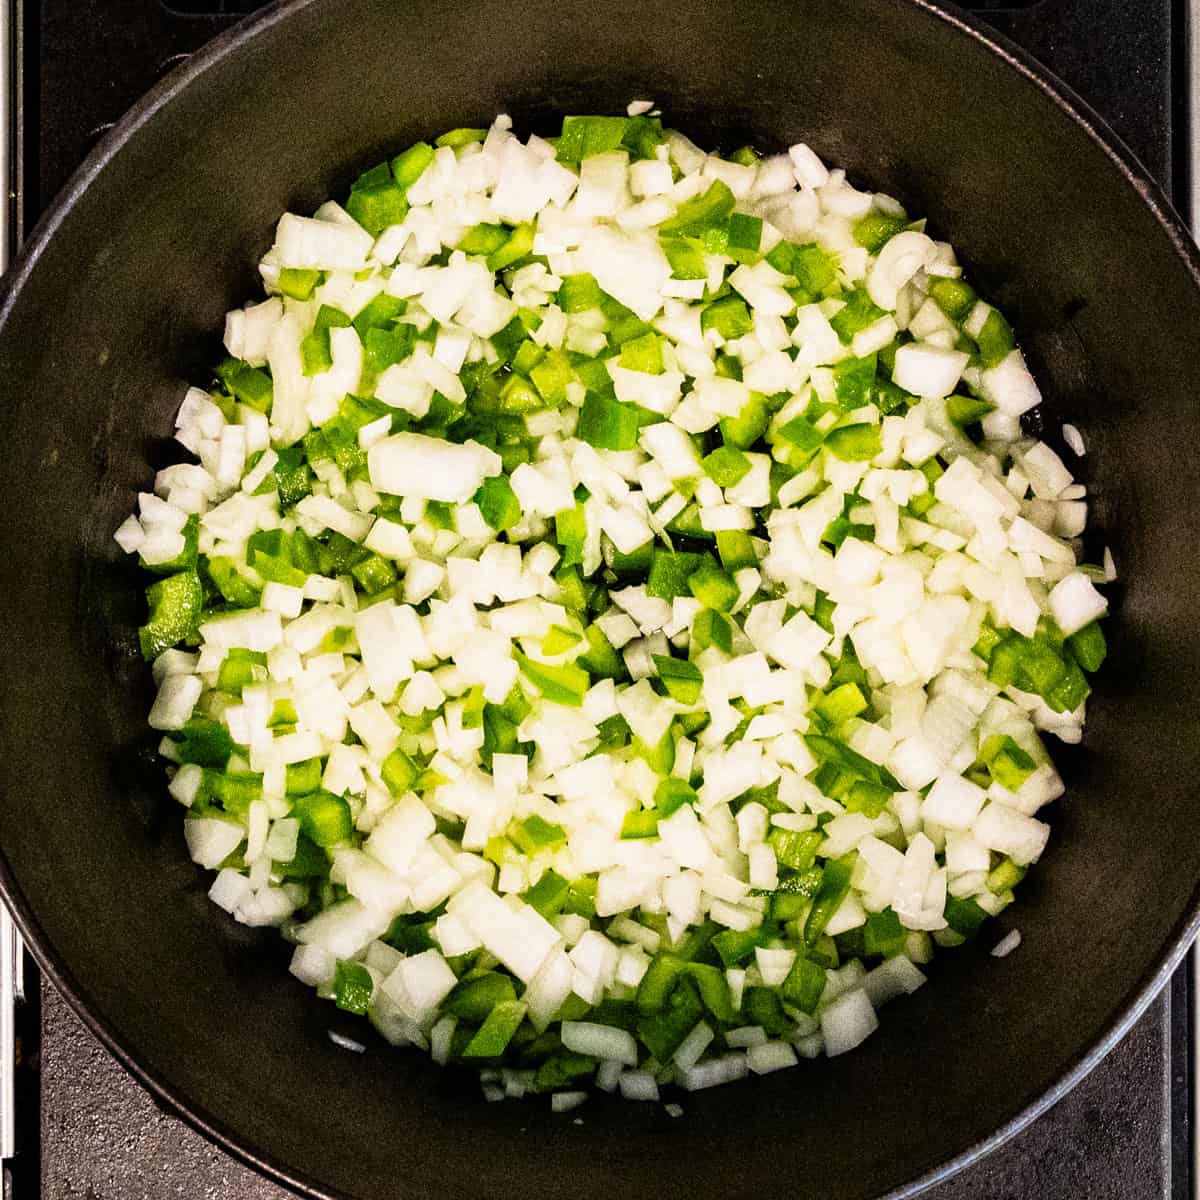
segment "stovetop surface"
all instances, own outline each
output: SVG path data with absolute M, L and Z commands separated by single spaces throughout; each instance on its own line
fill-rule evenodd
M 12 1200 L 284 1200 L 292 1194 L 240 1165 L 158 1106 L 81 1025 L 54 990 L 45 984 L 26 1011 L 21 1095 L 21 1150 L 12 1179 Z M 1178 1200 L 1191 1196 L 1189 988 L 1182 971 L 1128 1035 L 1080 1085 L 1021 1134 L 961 1174 L 923 1194 L 929 1200 Z M 258 3 L 245 0 L 14 0 L 20 13 L 22 108 L 19 136 L 18 228 L 27 230 L 103 131 L 165 71 Z M 1054 69 L 1107 119 L 1167 189 L 1186 197 L 1189 165 L 1183 148 L 1185 1 L 1173 0 L 977 0 L 967 5 Z

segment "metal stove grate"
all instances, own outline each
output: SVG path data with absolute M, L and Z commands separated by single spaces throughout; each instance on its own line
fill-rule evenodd
M 233 1163 L 174 1119 L 155 1110 L 152 1101 L 81 1027 L 58 995 L 48 990 L 41 1010 L 36 981 L 17 1015 L 16 1037 L 24 1035 L 27 1052 L 17 1076 L 18 1153 L 2 1193 L 13 1200 L 76 1200 L 83 1196 L 191 1200 L 285 1200 L 289 1194 Z M 1187 977 L 1180 971 L 1170 988 L 1091 1076 L 1030 1129 L 961 1175 L 928 1193 L 931 1200 L 1011 1200 L 1016 1196 L 1074 1200 L 1086 1195 L 1106 1200 L 1181 1200 L 1192 1193 L 1187 1128 L 1190 1085 Z M 15 64 L 0 51 L 0 83 L 7 65 L 24 71 L 17 114 L 4 112 L 7 89 L 0 87 L 0 158 L 7 151 L 14 117 L 23 136 L 12 164 L 26 222 L 31 223 L 101 132 L 163 72 L 232 21 L 263 6 L 266 0 L 134 0 L 116 6 L 101 0 L 0 0 L 0 48 L 10 36 L 19 41 Z M 1186 132 L 1200 132 L 1200 121 L 1189 123 L 1184 84 L 1190 77 L 1185 38 L 1196 37 L 1190 62 L 1200 63 L 1200 23 L 1186 21 L 1186 0 L 960 0 L 969 8 L 1047 62 L 1107 115 L 1149 166 L 1185 202 L 1190 184 Z M 79 29 L 88 30 L 93 51 L 81 57 L 76 50 Z M 23 20 L 5 23 L 15 8 Z
M 212 18 L 244 15 L 264 6 L 267 0 L 159 0 L 163 8 L 170 14 L 175 16 Z M 986 14 L 999 14 L 1020 11 L 1042 4 L 1047 0 L 959 0 L 960 7 Z

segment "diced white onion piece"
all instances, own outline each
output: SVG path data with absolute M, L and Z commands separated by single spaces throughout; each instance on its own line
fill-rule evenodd
M 1012 929 L 993 947 L 990 953 L 993 957 L 1004 958 L 1019 946 L 1021 942 L 1021 935 L 1018 929 Z
M 562 1021 L 561 1038 L 565 1049 L 605 1060 L 617 1061 L 630 1066 L 636 1066 L 638 1057 L 636 1041 L 631 1034 L 617 1027 L 582 1021 L 578 1022 Z
M 868 996 L 863 989 L 858 988 L 845 992 L 820 1011 L 821 1031 L 827 1055 L 831 1057 L 850 1051 L 859 1045 L 878 1028 L 878 1021 Z
M 1086 625 L 1106 614 L 1108 606 L 1107 600 L 1081 572 L 1074 572 L 1063 579 L 1050 591 L 1049 601 L 1052 614 L 1061 631 L 1068 636 L 1077 632 Z
M 950 395 L 957 385 L 968 360 L 967 353 L 930 344 L 913 342 L 901 346 L 896 352 L 893 379 L 898 386 L 923 398 L 936 399 Z
M 420 434 L 404 432 L 378 441 L 368 450 L 368 469 L 372 485 L 382 492 L 450 503 L 464 503 L 472 497 L 485 479 L 500 472 L 501 460 L 495 452 L 473 441 L 457 444 Z

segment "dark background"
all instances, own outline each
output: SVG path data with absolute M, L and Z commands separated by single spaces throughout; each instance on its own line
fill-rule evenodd
M 23 1053 L 18 1106 L 21 1150 L 10 1181 L 12 1200 L 280 1200 L 290 1195 L 241 1166 L 155 1105 L 82 1027 L 56 992 L 35 984 L 21 1020 Z M 925 1194 L 932 1200 L 1181 1200 L 1192 1195 L 1190 998 L 1186 966 L 1128 1036 L 1077 1089 L 1018 1137 L 958 1176 Z M 251 0 L 13 0 L 16 9 L 19 101 L 16 141 L 18 184 L 11 219 L 18 233 L 28 229 L 104 130 L 160 76 L 243 13 L 259 6 Z M 1054 69 L 1101 112 L 1182 205 L 1188 194 L 1184 0 L 976 0 L 969 6 Z

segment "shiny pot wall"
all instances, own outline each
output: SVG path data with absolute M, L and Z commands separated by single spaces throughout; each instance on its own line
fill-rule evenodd
M 746 0 L 735 9 L 698 0 L 650 0 L 629 12 L 579 0 L 438 0 L 418 6 L 387 0 L 312 0 L 267 10 L 167 79 L 99 148 L 36 233 L 8 280 L 0 309 L 0 646 L 0 835 L 6 888 L 42 960 L 91 1023 L 162 1097 L 240 1153 L 314 1194 L 362 1197 L 695 1196 L 871 1197 L 931 1175 L 1046 1103 L 1118 1034 L 1177 958 L 1194 914 L 1200 835 L 1193 808 L 1200 767 L 1200 650 L 1193 590 L 1200 573 L 1191 448 L 1200 443 L 1200 299 L 1192 250 L 1137 167 L 1020 60 L 915 0 Z M 977 284 L 1010 313 L 1048 396 L 1047 428 L 1069 416 L 1085 433 L 1097 523 L 1110 535 L 1122 572 L 1120 615 L 1082 749 L 1061 758 L 1072 790 L 1055 808 L 1052 846 L 1011 916 L 1024 935 L 1019 952 L 999 963 L 981 945 L 943 958 L 929 987 L 888 1009 L 882 1032 L 854 1054 L 687 1099 L 685 1118 L 672 1121 L 656 1106 L 591 1103 L 581 1125 L 548 1116 L 546 1102 L 484 1106 L 473 1087 L 411 1054 L 347 1055 L 325 1039 L 336 1014 L 285 974 L 287 951 L 273 933 L 236 928 L 207 903 L 142 728 L 149 684 L 132 645 L 141 587 L 110 535 L 162 459 L 184 380 L 213 354 L 224 310 L 253 294 L 256 262 L 282 209 L 310 209 L 389 149 L 509 110 L 522 130 L 552 131 L 563 111 L 621 111 L 634 96 L 653 96 L 673 123 L 706 145 L 778 148 L 803 139 L 861 184 L 893 192 L 959 248 Z

